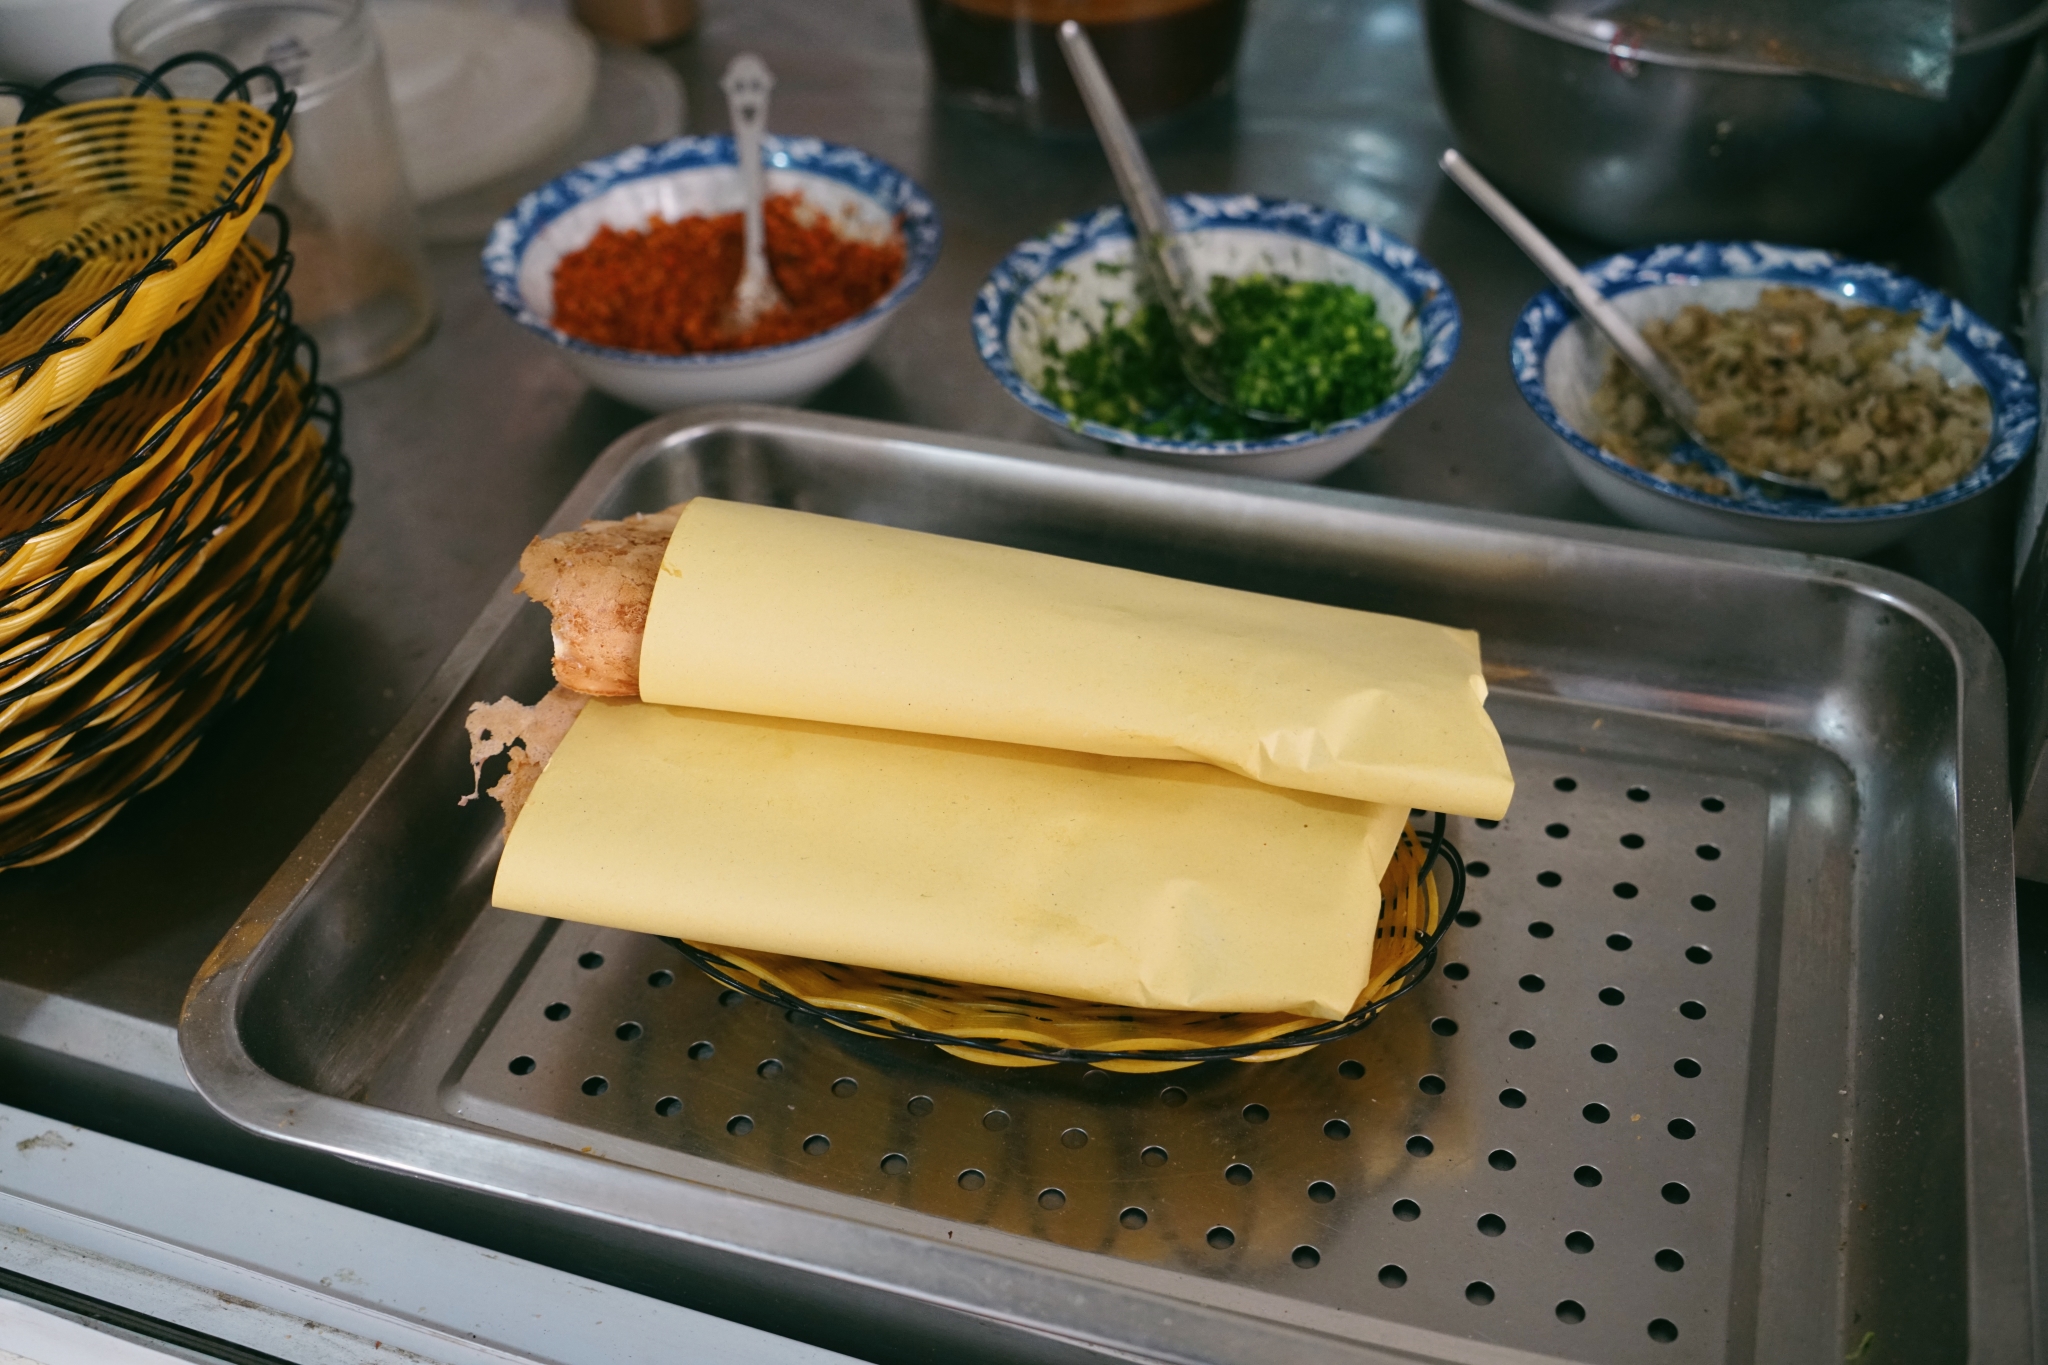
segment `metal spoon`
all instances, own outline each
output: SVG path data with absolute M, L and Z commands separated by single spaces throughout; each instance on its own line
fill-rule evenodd
M 752 53 L 744 53 L 732 58 L 721 79 L 734 132 L 736 160 L 744 198 L 744 264 L 728 320 L 733 331 L 744 331 L 766 313 L 785 304 L 766 260 L 763 209 L 765 181 L 761 149 L 773 76 L 764 62 Z
M 1502 228 L 1543 272 L 1607 338 L 1627 366 L 1649 387 L 1666 414 L 1680 426 L 1687 440 L 1737 474 L 1799 492 L 1827 497 L 1826 489 L 1818 484 L 1775 472 L 1742 468 L 1718 455 L 1698 430 L 1698 403 L 1683 382 L 1634 327 L 1571 262 L 1558 247 L 1455 149 L 1446 149 L 1440 159 L 1441 168 Z
M 1158 182 L 1094 48 L 1079 22 L 1067 19 L 1058 30 L 1060 45 L 1133 222 L 1141 279 L 1166 312 L 1178 344 L 1181 366 L 1192 387 L 1210 400 L 1261 422 L 1299 426 L 1298 416 L 1244 408 L 1235 399 L 1230 381 L 1215 366 L 1212 348 L 1221 336 L 1221 325 L 1178 236 L 1174 232 Z

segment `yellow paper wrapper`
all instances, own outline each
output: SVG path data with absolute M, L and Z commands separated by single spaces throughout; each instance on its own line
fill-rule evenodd
M 504 908 L 763 951 L 1144 1008 L 1343 1016 L 1367 984 L 1380 905 L 1380 884 L 1408 810 L 1267 786 L 1205 764 L 1091 754 L 627 702 L 592 701 L 555 752 L 506 842 L 493 897 Z
M 1237 591 L 1012 549 L 811 514 L 697 497 L 688 505 L 669 544 L 649 612 L 639 671 L 641 698 L 653 702 L 1134 758 L 1202 761 L 1275 787 L 1483 818 L 1504 816 L 1514 785 L 1501 742 L 1483 707 L 1486 695 L 1476 634 L 1423 622 Z

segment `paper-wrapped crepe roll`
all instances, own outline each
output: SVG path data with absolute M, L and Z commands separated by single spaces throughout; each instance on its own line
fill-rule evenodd
M 1486 694 L 1476 634 L 1429 623 L 1209 586 L 1041 554 L 781 509 L 698 498 L 683 506 L 654 587 L 639 659 L 638 694 L 650 702 L 1119 756 L 1204 762 L 1276 787 L 1491 819 L 1504 815 L 1514 786 L 1503 748 L 1483 705 Z
M 1367 981 L 1380 902 L 1379 886 L 1408 810 L 1264 785 L 1206 764 L 1090 754 L 598 699 L 585 707 L 549 757 L 508 836 L 493 895 L 501 907 L 714 943 L 1138 1007 L 1343 1016 Z

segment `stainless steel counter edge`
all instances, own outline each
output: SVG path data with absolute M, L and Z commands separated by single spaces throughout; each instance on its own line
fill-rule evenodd
M 1901 575 L 1855 563 L 1224 477 L 809 413 L 731 405 L 674 414 L 621 438 L 598 459 L 547 524 L 550 531 L 578 525 L 635 451 L 654 437 L 761 422 L 935 445 L 994 459 L 1019 459 L 1243 496 L 1324 504 L 1335 510 L 1398 509 L 1403 516 L 1605 543 L 1648 553 L 1733 561 L 1811 580 L 1816 575 L 1880 595 L 1945 639 L 1962 666 L 1964 755 L 1992 755 L 1956 773 L 1957 800 L 1976 815 L 1959 873 L 1969 912 L 1962 990 L 1967 1022 L 1967 1178 L 1971 1192 L 1972 1360 L 2034 1359 L 2031 1225 L 2026 1205 L 1991 1193 L 2025 1175 L 2027 1158 L 2008 792 L 2006 788 L 2003 673 L 1995 648 L 1977 621 L 1940 594 Z M 1376 1321 L 1367 1342 L 1337 1316 L 1247 1291 L 1216 1290 L 1201 1304 L 1159 1290 L 1143 1267 L 1120 1265 L 980 1229 L 965 1229 L 974 1248 L 880 1225 L 879 1210 L 849 1198 L 845 1216 L 862 1224 L 857 1244 L 843 1225 L 782 1206 L 772 1249 L 748 1212 L 756 1200 L 670 1177 L 632 1171 L 602 1215 L 622 1226 L 657 1231 L 643 1215 L 657 1205 L 701 1247 L 776 1260 L 792 1269 L 850 1283 L 908 1287 L 913 1299 L 1084 1348 L 1103 1346 L 1064 1329 L 1086 1300 L 1116 1299 L 1123 1357 L 1134 1345 L 1160 1360 L 1252 1360 L 1271 1351 L 1242 1332 L 1231 1304 L 1257 1299 L 1269 1317 L 1286 1317 L 1299 1330 L 1302 1358 L 1394 1361 L 1440 1358 L 1527 1365 L 1547 1358 Z M 519 603 L 510 590 L 514 577 L 209 958 L 187 996 L 179 1033 L 182 1055 L 200 1093 L 233 1122 L 258 1133 L 347 1156 L 366 1149 L 402 1153 L 433 1143 L 467 1148 L 476 1190 L 548 1208 L 567 1202 L 549 1192 L 593 1157 L 332 1098 L 291 1086 L 260 1069 L 241 1047 L 234 1025 L 250 963 L 435 715 L 446 709 Z M 991 1259 L 1034 1266 L 1028 1295 L 993 1304 L 977 1291 Z

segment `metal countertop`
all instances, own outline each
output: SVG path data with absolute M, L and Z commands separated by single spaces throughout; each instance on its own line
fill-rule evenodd
M 503 318 L 482 289 L 474 246 L 432 252 L 441 319 L 432 340 L 389 372 L 345 386 L 345 447 L 356 468 L 357 515 L 307 623 L 279 650 L 263 680 L 170 783 L 141 799 L 80 853 L 0 878 L 8 950 L 0 960 L 0 1098 L 114 1132 L 165 1132 L 164 1143 L 243 1169 L 267 1163 L 252 1141 L 207 1128 L 190 1095 L 176 1102 L 161 1042 L 204 955 L 405 707 L 547 515 L 600 450 L 645 415 L 590 391 L 548 349 Z M 1509 327 L 1541 277 L 1434 168 L 1447 135 L 1430 87 L 1417 10 L 1410 0 L 1256 0 L 1235 93 L 1147 138 L 1168 189 L 1242 190 L 1315 201 L 1380 223 L 1416 243 L 1450 278 L 1464 313 L 1463 351 L 1447 379 L 1331 484 L 1383 494 L 1609 525 L 1615 519 L 1580 487 L 1514 389 L 1505 360 Z M 1044 444 L 1055 435 L 987 377 L 968 340 L 967 309 L 985 273 L 1014 243 L 1058 218 L 1114 199 L 1109 169 L 1090 141 L 1044 139 L 935 104 L 911 0 L 711 0 L 698 35 L 667 53 L 686 77 L 693 130 L 725 127 L 715 76 L 736 50 L 757 49 L 777 71 L 773 127 L 856 144 L 908 170 L 934 194 L 944 218 L 946 248 L 936 271 L 866 361 L 816 400 L 821 409 Z M 1866 253 L 1901 262 L 2002 324 L 2015 323 L 2034 129 L 2017 115 L 1934 207 Z M 1994 497 L 1880 559 L 1955 596 L 2005 639 L 2012 499 Z M 2031 937 L 2029 987 L 2048 1019 L 2048 942 Z M 1601 253 L 1589 243 L 1567 243 L 1583 259 Z

